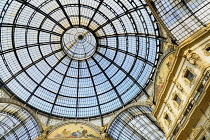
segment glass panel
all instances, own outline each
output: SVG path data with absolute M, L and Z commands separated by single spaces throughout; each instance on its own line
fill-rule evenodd
M 145 0 L 136 0 L 132 1 L 126 0 L 106 0 L 102 1 L 98 0 L 93 0 L 89 1 L 85 0 L 55 0 L 39 1 L 35 0 L 25 1 L 19 0 L 15 1 L 11 0 L 1 0 L 0 5 L 1 14 L 0 19 L 1 47 L 0 66 L 1 70 L 0 77 L 8 89 L 21 100 L 25 103 L 30 105 L 43 112 L 48 114 L 70 118 L 75 118 L 94 117 L 110 113 L 124 106 L 141 94 L 142 89 L 147 86 L 148 77 L 152 77 L 152 67 L 156 64 L 159 57 L 156 53 L 160 46 L 160 42 L 157 38 L 159 35 L 159 29 L 151 12 L 148 7 L 145 7 Z
M 37 123 L 33 117 L 27 111 L 20 107 L 12 104 L 4 103 L 0 103 L 0 125 L 0 139 L 6 140 L 17 139 L 34 139 L 40 135 L 40 131 Z
M 151 109 L 147 107 L 143 106 L 138 106 L 136 107 L 132 107 L 126 110 L 120 114 L 118 116 L 111 125 L 108 131 L 109 135 L 115 140 L 119 140 L 132 139 L 130 138 L 135 139 L 141 140 L 145 139 L 156 140 L 166 140 L 164 133 L 161 130 L 157 124 L 157 122 L 152 118 L 154 118 L 151 114 Z
M 157 11 L 159 15 L 173 35 L 177 38 L 178 41 L 182 41 L 188 37 L 201 28 L 207 26 L 210 20 L 210 17 L 208 16 L 210 13 L 209 6 L 210 8 L 210 1 L 208 0 L 152 0 L 155 4 Z

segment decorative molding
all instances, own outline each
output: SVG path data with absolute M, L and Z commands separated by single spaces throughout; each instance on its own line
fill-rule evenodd
M 209 43 L 202 49 L 204 53 L 204 55 L 209 56 L 210 56 L 210 51 L 207 51 L 208 48 L 210 48 L 210 43 Z
M 201 69 L 206 67 L 206 63 L 205 62 L 197 53 L 193 52 L 191 51 L 193 50 L 188 50 L 187 54 L 183 57 L 186 57 L 186 59 L 190 64 L 194 65 L 199 68 L 201 68 Z M 209 51 L 208 53 L 210 53 Z
M 210 71 L 208 70 L 206 70 L 205 74 L 200 82 L 201 83 L 203 83 L 203 87 L 201 91 L 200 91 L 199 87 L 195 89 L 195 92 L 194 97 L 189 98 L 189 102 L 188 105 L 191 104 L 189 107 L 185 108 L 186 112 L 187 110 L 188 112 L 185 116 L 184 114 L 180 116 L 180 122 L 176 122 L 175 128 L 171 134 L 171 139 L 179 139 L 181 133 L 183 134 L 184 132 L 182 131 L 186 131 L 186 126 L 191 122 L 189 121 L 193 121 L 193 119 L 189 119 L 194 116 L 192 114 L 196 112 L 194 111 L 199 108 L 198 105 L 201 107 L 203 107 L 199 105 L 203 104 L 204 106 L 205 102 L 206 101 L 202 102 L 204 100 L 209 100 L 206 98 L 204 98 L 204 96 L 208 97 L 206 89 L 210 87 L 209 81 L 210 77 Z M 199 136 L 203 136 L 200 132 L 199 135 Z M 198 96 L 199 97 L 195 99 L 196 96 Z M 209 124 L 206 126 L 210 126 Z M 190 134 L 192 134 L 191 131 Z M 198 137 L 197 135 L 196 137 Z M 200 137 L 199 139 L 201 139 Z M 209 120 L 208 121 L 209 123 Z
M 165 132 L 165 129 L 163 123 L 161 121 L 157 121 L 157 122 L 162 130 Z
M 210 138 L 208 134 L 210 132 L 209 128 L 210 130 L 210 121 L 208 117 L 207 121 L 206 119 L 204 123 L 203 121 L 203 124 L 199 126 L 194 128 L 193 130 L 192 128 L 192 131 L 190 135 L 190 138 L 194 140 L 201 139 L 205 136 L 208 140 Z
M 172 118 L 170 114 L 171 113 L 168 113 L 164 112 L 163 114 L 163 118 L 165 126 L 168 126 L 166 127 L 171 128 L 172 125 L 171 125 L 173 121 L 172 121 L 171 117 Z M 165 118 L 165 117 L 167 114 L 170 119 L 170 122 L 168 122 Z M 165 130 L 166 130 L 166 129 L 165 128 Z
M 191 86 L 195 83 L 196 75 L 197 77 L 196 73 L 195 73 L 193 68 L 187 66 L 183 71 L 182 77 L 185 84 Z M 191 81 L 186 78 L 186 75 L 188 71 L 192 73 L 194 76 L 192 80 L 193 81 Z
M 144 102 L 147 103 L 151 108 L 154 104 L 153 103 L 153 96 L 151 96 Z
M 176 117 L 176 115 L 173 109 L 174 108 L 172 108 L 170 103 L 166 103 L 166 105 L 172 114 Z M 171 117 L 170 116 L 170 118 L 171 118 Z
M 11 97 L 7 94 L 9 93 L 7 93 L 2 89 L 0 89 L 0 98 L 9 98 Z
M 188 96 L 187 92 L 186 92 L 181 84 L 176 80 L 174 81 L 173 82 L 177 88 L 178 89 L 185 95 Z M 178 92 L 177 91 L 177 93 L 178 93 Z
M 200 127 L 197 127 L 193 129 L 192 128 L 191 138 L 190 136 L 191 139 L 195 139 L 196 137 L 200 132 L 201 130 L 202 132 L 202 126 L 198 126 Z
M 172 99 L 171 99 L 175 107 L 179 110 L 181 109 L 183 104 L 183 100 L 178 92 L 175 91 L 172 95 Z M 180 98 L 181 101 L 179 105 L 174 99 L 176 95 Z
M 42 126 L 43 130 L 41 134 L 40 138 L 46 139 L 48 134 L 50 130 L 53 126 L 47 126 L 42 123 Z

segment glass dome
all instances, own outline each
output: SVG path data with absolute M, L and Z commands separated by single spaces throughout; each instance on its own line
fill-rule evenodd
M 22 108 L 17 105 L 8 103 L 0 103 L 0 139 L 3 140 L 32 140 L 39 136 L 41 131 L 38 124 L 31 114 L 26 110 Z
M 1 38 L 0 77 L 5 87 L 19 99 L 28 105 L 48 114 L 58 116 L 70 118 L 81 118 L 101 116 L 114 111 L 126 105 L 139 95 L 144 94 L 148 96 L 145 90 L 154 72 L 154 67 L 157 63 L 160 43 L 158 39 L 159 35 L 159 30 L 155 20 L 145 2 L 140 0 L 87 0 L 5 0 L 1 0 L 0 5 L 0 28 Z
M 130 108 L 129 108 L 118 114 L 117 116 L 111 124 L 109 128 L 108 133 L 111 137 L 114 140 L 166 140 L 164 133 L 159 126 L 156 120 L 152 114 L 152 109 L 148 107 L 144 106 L 135 106 Z
M 182 42 L 183 41 L 191 35 L 203 27 L 206 27 L 210 20 L 210 0 L 151 0 L 153 1 L 156 8 L 156 11 L 159 16 L 163 21 L 169 30 L 173 35 L 178 42 Z

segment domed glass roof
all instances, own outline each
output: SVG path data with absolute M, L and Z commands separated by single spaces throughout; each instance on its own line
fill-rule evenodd
M 41 125 L 39 125 L 36 119 L 30 114 L 32 112 L 27 112 L 29 111 L 17 105 L 8 103 L 1 103 L 4 101 L 8 101 L 6 100 L 1 100 L 0 107 L 0 124 L 1 122 L 0 129 L 0 139 L 3 140 L 26 140 L 28 139 L 33 140 L 40 135 L 41 127 Z
M 0 5 L 0 25 L 1 41 L 0 74 L 1 80 L 6 88 L 23 102 L 41 111 L 52 115 L 73 118 L 80 118 L 100 116 L 114 111 L 126 105 L 139 95 L 143 94 L 148 95 L 144 89 L 148 83 L 154 72 L 154 67 L 157 63 L 158 57 L 157 52 L 159 49 L 160 43 L 158 39 L 159 34 L 157 25 L 153 16 L 144 1 L 138 0 L 44 0 L 1 0 Z

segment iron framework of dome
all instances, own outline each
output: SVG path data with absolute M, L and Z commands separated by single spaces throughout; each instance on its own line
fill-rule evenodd
M 26 104 L 48 114 L 70 118 L 80 118 L 100 116 L 114 111 L 126 105 L 139 95 L 143 94 L 148 95 L 145 89 L 153 75 L 154 71 L 154 67 L 157 63 L 160 44 L 158 27 L 152 14 L 143 0 L 123 0 L 119 1 L 115 0 L 41 0 L 2 0 L 0 3 L 0 10 L 1 14 L 0 19 L 1 47 L 0 67 L 1 71 L 0 75 L 3 86 Z
M 130 108 L 125 109 L 124 111 L 118 114 L 111 124 L 108 131 L 109 135 L 111 136 L 113 140 L 166 140 L 166 139 L 163 132 L 160 128 L 152 115 L 151 116 L 152 109 L 148 107 L 141 105 L 143 106 L 134 106 Z
M 0 103 L 0 139 L 3 140 L 20 140 L 18 139 L 25 140 L 32 140 L 36 138 L 40 133 L 40 128 L 38 125 L 38 124 L 31 114 L 26 110 L 17 105 L 8 103 Z

